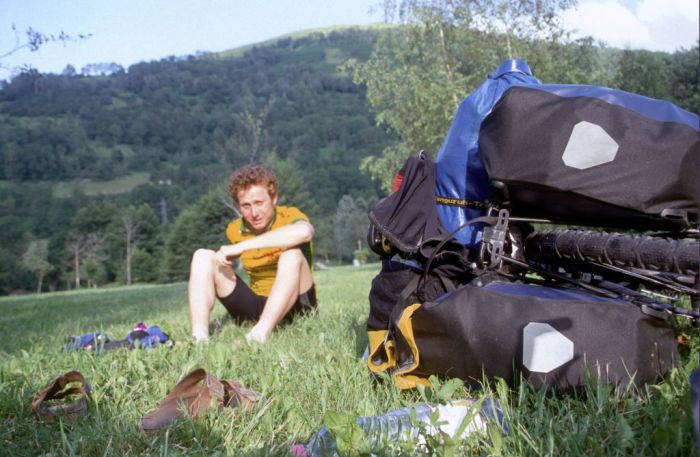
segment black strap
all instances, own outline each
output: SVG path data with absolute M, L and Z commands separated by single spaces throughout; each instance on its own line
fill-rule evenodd
M 425 282 L 432 263 L 441 249 L 448 241 L 452 239 L 454 235 L 468 226 L 478 223 L 484 223 L 488 225 L 493 225 L 498 222 L 498 218 L 491 216 L 483 216 L 472 219 L 463 224 L 456 229 L 444 236 L 428 257 L 417 287 L 421 287 Z

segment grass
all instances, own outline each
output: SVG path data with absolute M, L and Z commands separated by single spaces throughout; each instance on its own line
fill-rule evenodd
M 372 378 L 360 358 L 367 343 L 365 328 L 368 290 L 378 267 L 373 265 L 360 268 L 340 267 L 316 272 L 320 305 L 318 313 L 277 330 L 267 345 L 234 345 L 234 341 L 242 339 L 249 326 L 237 326 L 226 317 L 224 308 L 217 304 L 212 324 L 212 340 L 207 346 L 189 343 L 185 284 L 75 291 L 0 299 L 0 355 L 0 455 L 111 455 L 288 455 L 290 444 L 305 442 L 323 425 L 329 411 L 351 416 L 380 414 L 422 400 L 419 391 L 400 392 L 384 379 Z M 457 390 L 455 398 L 491 396 L 501 402 L 510 432 L 491 426 L 487 433 L 470 436 L 457 450 L 436 446 L 430 450 L 434 455 L 463 454 L 516 456 L 529 455 L 694 455 L 694 440 L 689 409 L 688 374 L 698 363 L 697 349 L 685 355 L 683 366 L 673 371 L 666 382 L 637 391 L 620 392 L 593 382 L 585 393 L 575 396 L 554 396 L 532 390 L 525 382 L 512 390 L 497 382 L 478 391 Z M 139 431 L 138 419 L 155 407 L 180 378 L 199 366 L 224 379 L 237 379 L 268 398 L 264 407 L 251 414 L 212 411 L 198 420 L 185 419 L 150 437 Z M 38 422 L 30 413 L 30 398 L 54 377 L 73 368 L 82 372 L 94 387 L 87 414 L 70 421 Z M 114 338 L 123 338 L 138 321 L 160 325 L 178 344 L 149 351 L 65 352 L 63 338 L 99 330 Z M 401 448 L 383 452 L 413 454 L 411 449 Z M 698 346 L 697 336 L 693 336 L 694 349 Z
M 105 181 L 100 181 L 88 179 L 82 179 L 64 182 L 57 182 L 53 187 L 53 195 L 57 198 L 69 198 L 76 187 L 84 194 L 89 196 L 122 194 L 130 191 L 140 185 L 148 182 L 150 176 L 148 172 L 136 172 L 128 175 L 111 180 Z
M 385 23 L 375 23 L 363 26 L 357 25 L 340 25 L 316 28 L 303 30 L 286 34 L 260 42 L 251 44 L 214 53 L 215 57 L 222 59 L 227 59 L 241 56 L 255 47 L 269 46 L 281 40 L 288 39 L 300 39 L 315 34 L 329 34 L 335 31 L 339 32 L 348 29 L 379 29 L 392 27 Z

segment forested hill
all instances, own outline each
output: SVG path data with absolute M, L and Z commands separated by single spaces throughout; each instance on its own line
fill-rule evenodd
M 168 243 L 167 236 L 179 213 L 211 189 L 212 185 L 223 183 L 232 168 L 253 161 L 269 163 L 279 169 L 288 191 L 284 201 L 301 205 L 322 228 L 316 252 L 323 257 L 350 259 L 357 243 L 351 240 L 349 248 L 337 251 L 333 224 L 338 205 L 343 196 L 351 208 L 377 198 L 379 188 L 358 170 L 362 158 L 380 153 L 391 140 L 388 134 L 377 127 L 366 103 L 364 90 L 337 68 L 349 58 L 364 60 L 370 55 L 377 31 L 351 28 L 281 39 L 240 52 L 172 58 L 136 65 L 107 76 L 47 75 L 29 71 L 0 89 L 0 228 L 3 234 L 0 249 L 0 292 L 36 283 L 35 275 L 19 262 L 31 240 L 48 240 L 50 269 L 45 279 L 59 288 L 73 280 L 69 241 L 88 234 L 96 225 L 75 217 L 80 208 L 114 206 L 115 210 L 147 204 L 162 226 L 161 248 Z M 124 255 L 118 244 L 119 220 L 111 224 L 102 220 L 100 232 L 108 233 L 101 248 L 106 270 L 92 275 L 99 284 L 119 279 Z M 145 275 L 155 281 L 162 272 Z M 111 241 L 115 246 L 112 251 L 106 248 Z
M 78 178 L 109 179 L 136 171 L 149 171 L 154 179 L 166 177 L 188 186 L 205 174 L 217 174 L 223 157 L 232 164 L 260 159 L 259 154 L 274 150 L 280 158 L 291 157 L 309 173 L 304 175 L 323 188 L 323 182 L 365 185 L 367 181 L 358 182 L 357 159 L 382 149 L 385 141 L 367 108 L 362 89 L 336 70 L 348 58 L 365 59 L 371 51 L 373 32 L 346 30 L 325 35 L 317 34 L 295 39 L 287 38 L 263 47 L 254 47 L 242 56 L 225 59 L 212 55 L 137 64 L 122 72 L 103 77 L 60 76 L 29 73 L 18 77 L 0 93 L 0 113 L 3 123 L 0 131 L 1 179 L 13 181 L 38 180 L 68 180 Z M 335 153 L 355 158 L 343 161 L 350 169 L 334 174 L 318 160 Z M 255 132 L 256 121 L 262 131 Z

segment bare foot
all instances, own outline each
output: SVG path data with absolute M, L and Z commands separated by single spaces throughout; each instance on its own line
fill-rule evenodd
M 268 339 L 272 331 L 266 328 L 259 323 L 258 323 L 246 334 L 245 338 L 247 342 L 265 343 Z
M 194 336 L 193 335 L 193 340 L 195 344 L 205 344 L 209 343 L 209 339 L 208 337 Z

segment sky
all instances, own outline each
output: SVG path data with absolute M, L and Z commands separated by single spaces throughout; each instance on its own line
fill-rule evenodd
M 201 51 L 215 52 L 255 43 L 296 31 L 336 25 L 362 25 L 383 21 L 383 15 L 379 0 L 0 0 L 0 79 L 11 77 L 13 69 L 30 66 L 44 73 L 60 73 L 69 63 L 78 71 L 87 64 L 115 62 L 125 68 L 134 63 L 161 59 L 166 57 L 191 55 Z M 699 16 L 698 0 L 580 0 L 576 10 L 566 12 L 563 17 L 565 25 L 579 35 L 590 35 L 612 47 L 672 51 L 694 46 L 698 40 Z M 63 31 L 70 35 L 91 34 L 90 38 L 68 43 L 48 43 L 35 52 L 23 48 L 7 56 L 25 37 L 25 31 L 30 27 L 43 33 L 56 35 Z

